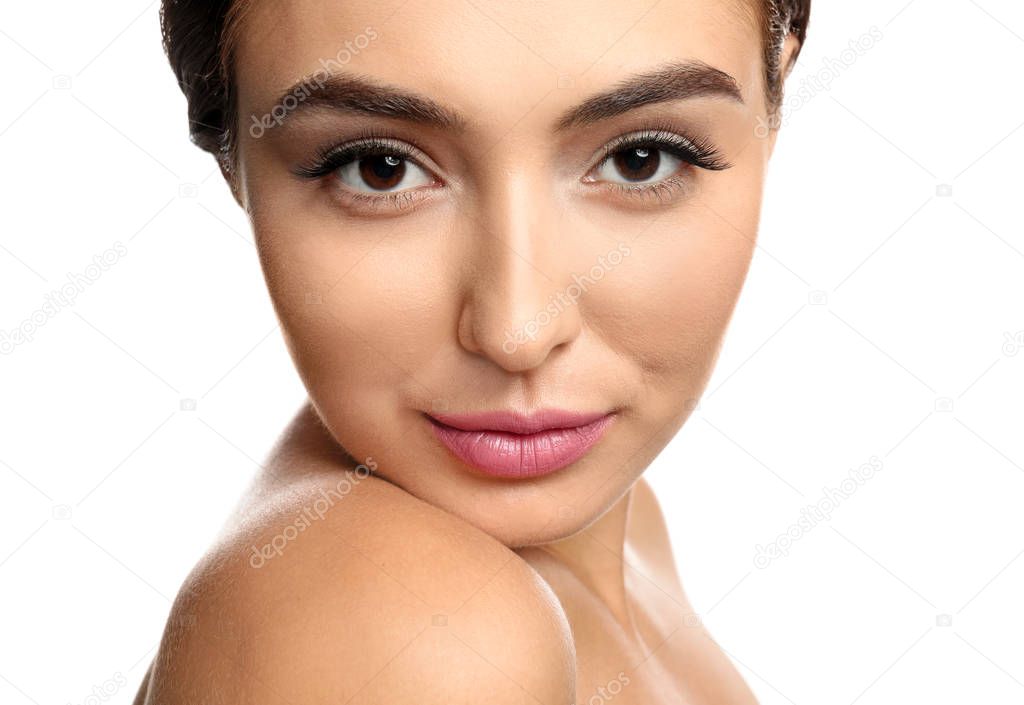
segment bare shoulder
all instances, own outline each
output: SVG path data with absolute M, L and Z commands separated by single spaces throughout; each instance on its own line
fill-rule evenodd
M 241 515 L 239 523 L 194 569 L 175 601 L 157 657 L 152 666 L 145 703 L 159 705 L 214 703 L 442 703 L 478 702 L 482 697 L 493 703 L 573 703 L 575 656 L 568 624 L 554 594 L 532 568 L 508 548 L 464 521 L 417 499 L 392 484 L 358 469 L 321 465 L 263 493 Z

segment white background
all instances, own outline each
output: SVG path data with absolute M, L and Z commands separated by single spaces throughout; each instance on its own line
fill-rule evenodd
M 1024 98 L 1024 5 L 1013 0 L 815 1 L 809 40 L 788 91 L 825 68 L 832 84 L 789 113 L 772 163 L 759 248 L 714 378 L 698 411 L 648 472 L 667 510 L 684 583 L 702 617 L 765 704 L 1024 702 L 1024 514 L 1024 440 L 1021 405 L 1024 376 Z M 276 326 L 247 226 L 209 157 L 187 142 L 185 104 L 160 48 L 156 2 L 123 1 L 98 3 L 6 3 L 0 14 L 0 57 L 4 88 L 0 108 L 0 330 L 11 330 L 42 307 L 47 294 L 119 241 L 127 254 L 0 363 L 0 703 L 85 703 L 95 687 L 123 676 L 128 683 L 106 702 L 130 703 L 159 637 L 170 601 L 304 395 Z M 776 540 L 811 505 L 874 455 L 883 468 L 765 569 L 754 567 L 755 546 Z M 840 69 L 844 48 L 874 28 L 882 34 L 874 47 Z

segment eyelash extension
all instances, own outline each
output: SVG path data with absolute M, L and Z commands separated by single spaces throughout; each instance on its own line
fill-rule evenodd
M 405 144 L 390 137 L 374 132 L 368 132 L 342 145 L 330 144 L 318 148 L 311 160 L 294 168 L 293 173 L 300 177 L 308 179 L 317 179 L 328 175 L 345 165 L 368 156 L 390 154 L 414 163 L 424 169 L 416 157 L 416 152 Z M 413 148 L 418 149 L 414 143 Z
M 653 125 L 615 139 L 604 148 L 603 155 L 597 164 L 602 164 L 616 153 L 627 149 L 645 146 L 649 146 L 666 152 L 689 164 L 705 170 L 718 171 L 729 169 L 732 165 L 726 161 L 719 150 L 705 136 L 687 137 L 677 134 L 672 127 Z
M 679 135 L 679 128 L 673 125 L 648 123 L 638 129 L 614 139 L 603 149 L 601 156 L 590 172 L 602 166 L 617 153 L 631 148 L 648 147 L 671 154 L 685 164 L 712 171 L 719 171 L 731 168 L 732 164 L 726 161 L 720 151 L 705 137 Z M 680 195 L 690 192 L 696 180 L 680 169 L 673 175 L 657 182 L 628 184 L 618 183 L 600 183 L 588 176 L 583 180 L 593 182 L 604 190 L 634 201 L 637 206 L 667 205 L 676 201 Z

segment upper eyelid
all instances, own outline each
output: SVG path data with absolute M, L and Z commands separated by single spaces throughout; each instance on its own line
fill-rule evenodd
M 656 145 L 677 147 L 675 140 L 663 139 L 664 131 L 655 131 L 641 130 L 624 134 L 611 140 L 600 148 L 598 163 L 606 159 L 619 150 L 638 144 L 648 143 Z M 686 144 L 693 145 L 693 143 L 689 138 L 679 135 Z
M 427 160 L 420 158 L 420 155 L 426 156 L 422 150 L 411 144 L 398 140 L 373 138 L 356 140 L 333 147 L 328 150 L 328 154 L 334 156 L 345 155 L 343 156 L 358 155 L 360 148 L 367 147 L 366 154 L 383 153 L 390 151 L 397 152 L 401 158 L 414 162 L 422 168 L 433 169 L 422 163 Z
M 727 169 L 733 165 L 726 160 L 723 152 L 710 135 L 699 129 L 688 128 L 663 118 L 643 121 L 633 129 L 618 134 L 605 141 L 581 166 L 589 172 L 617 151 L 631 146 L 637 143 L 647 143 L 686 156 L 700 157 L 703 162 L 720 164 L 719 169 Z M 694 164 L 693 160 L 686 158 L 689 163 Z
M 638 140 L 647 139 L 654 141 L 664 137 L 678 137 L 688 142 L 692 141 L 685 136 L 671 131 L 660 128 L 642 128 L 624 133 L 613 138 L 607 142 L 607 146 L 623 144 Z
M 420 147 L 409 140 L 371 134 L 339 143 L 319 146 L 315 151 L 313 156 L 291 169 L 292 173 L 304 178 L 314 178 L 327 175 L 331 170 L 321 174 L 325 167 L 342 156 L 358 154 L 359 147 L 380 145 L 382 152 L 389 149 L 400 154 L 402 158 L 412 161 L 422 168 L 437 176 L 437 170 L 431 165 L 433 162 Z M 427 159 L 420 158 L 421 155 Z

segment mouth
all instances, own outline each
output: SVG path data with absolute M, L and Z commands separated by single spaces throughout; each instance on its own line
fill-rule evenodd
M 506 479 L 525 479 L 547 475 L 570 465 L 582 457 L 599 441 L 614 418 L 614 412 L 584 413 L 555 410 L 543 410 L 532 414 L 498 411 L 473 414 L 426 415 L 436 437 L 460 460 L 486 475 Z

